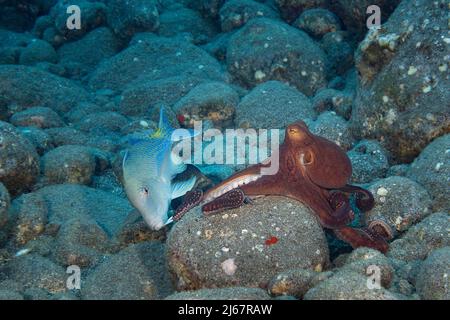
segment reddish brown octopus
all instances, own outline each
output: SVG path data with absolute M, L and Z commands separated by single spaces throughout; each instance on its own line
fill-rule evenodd
M 356 196 L 356 205 L 363 212 L 370 210 L 374 204 L 374 199 L 370 191 L 348 184 L 352 171 L 351 163 L 346 153 L 336 144 L 324 138 L 311 133 L 304 122 L 300 121 L 287 126 L 283 144 L 279 147 L 279 152 L 274 154 L 265 162 L 251 166 L 235 174 L 204 193 L 198 190 L 191 191 L 187 194 L 183 203 L 176 211 L 173 220 L 179 220 L 185 213 L 198 204 L 202 204 L 202 211 L 206 214 L 211 214 L 227 209 L 239 207 L 249 200 L 256 197 L 272 195 L 284 196 L 298 200 L 311 208 L 324 228 L 332 229 L 337 237 L 350 244 L 353 248 L 362 247 L 370 247 L 385 253 L 389 248 L 387 241 L 391 234 L 390 227 L 382 221 L 376 221 L 363 228 L 354 228 L 346 225 L 354 219 L 354 214 L 351 208 L 349 198 L 352 193 Z M 261 174 L 262 170 L 270 167 L 273 157 L 279 157 L 279 169 L 273 175 Z

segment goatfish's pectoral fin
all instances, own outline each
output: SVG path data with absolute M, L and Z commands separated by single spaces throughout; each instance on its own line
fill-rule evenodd
M 185 195 L 188 191 L 192 190 L 196 182 L 196 177 L 194 176 L 188 180 L 181 182 L 172 183 L 172 187 L 171 198 L 173 199 L 178 198 Z
M 171 217 L 166 221 L 165 225 L 166 225 L 170 224 L 174 222 L 173 217 Z

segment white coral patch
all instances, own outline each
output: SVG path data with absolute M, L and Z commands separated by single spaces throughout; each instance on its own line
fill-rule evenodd
M 228 275 L 234 275 L 237 269 L 237 267 L 235 263 L 235 259 L 233 258 L 229 258 L 221 263 L 222 270 Z

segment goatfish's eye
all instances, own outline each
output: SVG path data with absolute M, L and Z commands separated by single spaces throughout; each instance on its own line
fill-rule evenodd
M 148 197 L 149 193 L 149 189 L 147 187 L 143 187 L 142 189 L 141 187 L 140 193 L 142 197 Z

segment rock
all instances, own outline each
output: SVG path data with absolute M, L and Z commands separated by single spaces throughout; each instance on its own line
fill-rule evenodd
M 61 46 L 58 50 L 58 54 L 60 62 L 60 65 L 66 66 L 68 64 L 78 64 L 84 73 L 91 71 L 103 60 L 112 57 L 119 51 L 120 43 L 111 31 L 105 27 L 100 27 L 88 33 L 82 38 L 79 40 L 67 43 Z M 95 47 L 95 51 L 91 49 Z
M 382 141 L 384 146 L 391 152 L 396 162 L 410 162 L 420 153 L 422 149 L 434 139 L 449 132 L 450 128 L 450 104 L 448 104 L 450 97 L 448 73 L 448 56 L 446 50 L 448 19 L 444 9 L 440 7 L 443 3 L 420 0 L 418 1 L 402 1 L 381 30 L 370 31 L 355 53 L 356 64 L 360 75 L 360 83 L 355 98 L 351 121 L 355 134 L 359 137 L 371 138 Z M 413 21 L 428 21 L 420 26 L 412 25 Z M 434 17 L 431 22 L 428 17 Z
M 426 258 L 429 253 L 433 250 L 447 246 L 450 246 L 450 239 L 448 236 L 448 230 L 450 227 L 450 220 L 448 216 L 448 212 L 438 212 L 432 214 L 417 224 L 409 228 L 400 239 L 393 241 L 390 245 L 390 250 L 388 253 L 388 257 L 404 261 L 422 260 Z
M 328 262 L 328 248 L 323 231 L 311 211 L 299 202 L 279 197 L 269 197 L 255 200 L 252 206 L 244 206 L 218 215 L 203 217 L 198 209 L 188 214 L 172 228 L 167 241 L 169 269 L 176 278 L 177 289 L 190 290 L 204 288 L 236 286 L 265 287 L 275 275 L 287 270 L 298 268 L 322 270 Z
M 131 1 L 113 0 L 108 1 L 107 16 L 107 20 L 109 27 L 113 30 L 115 34 L 122 38 L 128 39 L 138 32 L 151 32 L 156 30 L 159 25 L 159 13 L 156 5 L 156 1 L 138 0 Z
M 416 292 L 415 285 L 418 271 L 423 261 L 415 260 L 407 262 L 400 260 L 394 259 L 390 259 L 393 265 L 395 270 L 395 275 L 392 282 L 390 290 L 406 296 L 411 299 L 419 300 L 420 298 Z
M 270 80 L 278 80 L 289 83 L 308 96 L 313 96 L 318 89 L 326 86 L 327 65 L 327 59 L 325 54 L 306 33 L 281 22 L 265 18 L 257 18 L 249 21 L 246 25 L 231 36 L 227 51 L 227 64 L 228 70 L 237 82 L 247 87 L 253 87 L 260 83 Z
M 109 257 L 95 269 L 87 277 L 82 288 L 82 295 L 84 299 L 142 300 L 155 299 L 161 299 L 173 292 L 171 287 L 167 272 L 165 268 L 164 251 L 163 245 L 155 241 L 151 241 L 130 246 L 121 251 L 117 254 Z M 114 282 L 109 280 L 114 278 Z
M 417 280 L 417 290 L 422 299 L 429 300 L 450 300 L 450 281 L 449 277 L 450 269 L 449 263 L 450 259 L 450 247 L 447 246 L 432 252 L 423 263 L 420 269 Z
M 70 127 L 63 127 L 59 128 L 53 128 L 45 130 L 45 131 L 50 137 L 53 145 L 56 147 L 64 145 L 83 145 L 88 144 L 89 138 L 86 134 L 75 129 Z
M 327 33 L 331 32 L 335 32 L 341 29 L 341 25 L 338 17 L 331 12 L 325 9 L 318 8 L 314 9 L 305 10 L 293 24 L 295 26 L 309 34 L 311 36 L 317 38 L 321 38 Z
M 355 46 L 352 39 L 351 34 L 345 31 L 337 31 L 335 32 L 330 32 L 325 34 L 322 39 L 320 45 L 327 55 L 328 60 L 331 67 L 332 74 L 343 75 L 350 69 L 354 67 L 354 48 Z
M 14 47 L 7 47 L 5 48 L 0 48 L 0 64 L 17 64 L 21 50 L 20 48 Z
M 24 252 L 32 253 L 48 258 L 52 259 L 52 253 L 55 249 L 55 236 L 57 235 L 60 226 L 55 224 L 48 224 L 44 232 L 35 238 L 29 241 L 23 246 L 21 250 L 27 250 Z
M 175 293 L 165 298 L 165 300 L 269 300 L 270 296 L 263 290 L 259 288 L 231 287 L 229 288 L 207 289 L 202 289 L 194 291 L 184 291 Z
M 150 79 L 147 81 L 139 79 L 126 86 L 122 94 L 122 97 L 120 103 L 120 112 L 123 114 L 133 116 L 149 114 L 149 107 L 159 104 L 168 105 L 173 105 L 184 96 L 192 89 L 201 83 L 205 82 L 206 80 L 200 78 L 181 75 L 176 75 L 176 76 L 153 80 Z
M 382 287 L 380 288 L 369 288 L 368 283 L 369 277 L 352 270 L 347 270 L 345 271 L 337 272 L 331 277 L 321 282 L 315 287 L 309 290 L 304 297 L 305 300 L 404 300 L 403 296 L 389 291 Z
M 39 62 L 34 65 L 37 69 L 53 74 L 60 77 L 66 77 L 70 76 L 67 68 L 65 68 L 59 64 L 55 64 L 47 62 Z
M 178 2 L 187 7 L 201 12 L 203 16 L 207 17 L 208 18 L 217 18 L 220 9 L 226 0 L 180 0 Z
M 187 35 L 192 38 L 194 44 L 199 44 L 207 42 L 212 37 L 216 34 L 216 28 L 212 22 L 203 18 L 198 12 L 190 9 L 181 7 L 175 10 L 170 10 L 163 12 L 160 16 L 160 24 L 158 30 L 158 34 L 165 37 L 171 37 L 183 35 Z
M 208 82 L 196 86 L 185 96 L 178 101 L 173 107 L 173 109 L 181 123 L 187 126 L 193 126 L 193 121 L 207 120 L 211 120 L 216 127 L 226 127 L 232 125 L 236 107 L 239 102 L 239 95 L 234 89 L 225 83 L 215 82 Z
M 190 76 L 222 81 L 226 79 L 218 62 L 206 52 L 199 48 L 187 42 L 175 39 L 160 37 L 150 34 L 140 34 L 133 38 L 128 48 L 117 54 L 113 57 L 104 61 L 93 73 L 90 77 L 89 82 L 90 87 L 96 90 L 106 88 L 119 91 L 122 91 L 126 85 L 139 78 L 143 82 L 175 76 L 182 74 L 186 77 Z
M 93 218 L 106 234 L 111 237 L 117 233 L 132 208 L 127 200 L 107 192 L 80 185 L 70 184 L 64 184 L 62 185 L 53 185 L 44 187 L 34 192 L 37 196 L 42 198 L 46 203 L 48 210 L 48 223 L 46 228 L 57 228 L 62 225 L 67 221 L 75 217 L 80 218 L 82 217 Z M 70 210 L 66 209 L 70 206 Z
M 313 109 L 319 114 L 325 111 L 333 111 L 339 116 L 347 120 L 351 119 L 350 118 L 353 99 L 352 95 L 345 91 L 342 91 L 328 88 L 318 91 L 312 100 Z
M 368 7 L 372 5 L 376 5 L 380 7 L 381 19 L 381 23 L 384 23 L 394 10 L 400 1 L 401 0 L 356 0 L 358 1 L 350 0 L 335 0 L 331 1 L 332 9 L 342 20 L 347 29 L 356 34 L 358 38 L 362 38 L 367 31 L 367 19 L 369 16 L 366 12 Z
M 19 292 L 19 293 L 24 291 L 24 287 L 22 284 L 12 280 L 5 280 L 1 281 L 0 279 L 0 290 L 5 291 L 15 292 Z
M 11 124 L 16 126 L 27 127 L 35 127 L 43 129 L 54 127 L 60 127 L 64 126 L 64 123 L 60 117 L 56 112 L 49 108 L 45 107 L 33 107 L 26 110 L 13 114 L 10 120 Z
M 388 224 L 391 227 L 394 237 L 400 233 L 405 231 L 414 224 L 422 220 L 431 213 L 431 199 L 428 193 L 422 186 L 408 178 L 394 176 L 379 180 L 369 186 L 368 190 L 373 194 L 375 201 L 375 205 L 373 209 L 365 213 L 365 222 L 368 226 L 372 221 L 381 220 Z
M 0 278 L 7 278 L 17 282 L 26 288 L 34 287 L 44 289 L 52 293 L 62 292 L 66 290 L 66 282 L 67 276 L 65 270 L 48 259 L 35 254 L 28 254 L 13 259 L 6 264 L 0 266 Z
M 200 46 L 211 55 L 221 62 L 226 60 L 226 56 L 228 45 L 230 38 L 233 33 L 234 32 L 231 32 L 227 33 L 220 33 L 213 39 L 208 43 L 204 45 Z
M 254 18 L 260 17 L 264 17 L 274 19 L 278 19 L 278 14 L 274 10 L 262 3 L 257 2 L 252 0 L 231 0 L 225 2 L 221 8 L 219 13 L 220 15 L 221 28 L 223 32 L 228 32 L 241 27 L 250 20 Z
M 116 235 L 116 240 L 121 247 L 125 247 L 132 244 L 155 240 L 158 241 L 166 241 L 166 229 L 162 229 L 158 231 L 151 230 L 148 226 L 143 219 L 141 214 L 136 210 L 132 210 L 123 223 L 120 227 Z
M 65 114 L 64 117 L 70 125 L 74 123 L 79 122 L 85 117 L 91 114 L 95 113 L 104 112 L 104 107 L 101 106 L 91 102 L 80 102 Z M 73 130 L 75 129 L 70 129 Z
M 37 39 L 33 39 L 29 45 L 21 51 L 19 59 L 19 63 L 25 65 L 33 65 L 39 62 L 57 63 L 58 59 L 56 52 L 52 46 L 46 41 Z
M 116 132 L 120 132 L 124 126 L 128 125 L 129 121 L 127 118 L 116 112 L 107 111 L 109 112 L 99 112 L 90 114 L 85 116 L 81 120 L 74 124 L 74 128 L 84 132 L 94 133 L 100 135 L 105 133 Z
M 294 269 L 281 273 L 273 278 L 269 284 L 268 289 L 269 293 L 273 296 L 293 296 L 299 299 L 302 299 L 305 293 L 310 289 L 315 286 L 320 282 L 328 278 L 332 275 L 332 272 L 318 272 L 310 270 L 304 269 Z
M 24 298 L 19 292 L 4 290 L 0 289 L 0 300 L 24 300 Z
M 40 288 L 29 288 L 24 291 L 23 295 L 26 301 L 27 300 L 49 300 L 51 297 L 47 290 Z
M 450 211 L 450 201 L 449 197 L 450 189 L 450 134 L 448 134 L 436 139 L 427 146 L 414 161 L 408 169 L 407 176 L 424 186 L 433 198 L 433 209 L 437 211 L 441 210 L 446 211 Z
M 54 26 L 50 26 L 43 31 L 42 36 L 42 40 L 46 41 L 56 48 L 64 43 L 65 41 L 64 37 L 60 35 Z
M 238 82 L 247 87 L 253 87 L 259 83 L 271 80 L 278 80 L 290 83 L 308 96 L 312 96 L 319 89 L 326 86 L 326 55 L 304 32 L 277 21 L 265 18 L 258 18 L 252 20 L 231 37 L 227 52 L 227 60 L 228 70 Z
M 26 244 L 30 241 L 36 238 L 43 233 L 48 222 L 48 208 L 47 204 L 39 194 L 33 193 L 27 193 L 29 194 L 24 194 L 14 200 L 11 207 L 11 215 L 15 221 L 13 233 L 13 237 L 16 244 L 22 246 Z
M 43 34 L 45 30 L 52 27 L 54 22 L 52 17 L 48 15 L 43 15 L 39 17 L 38 17 L 35 22 L 31 33 L 39 38 L 42 38 Z
M 323 137 L 334 142 L 338 145 L 343 149 L 346 150 L 350 149 L 353 145 L 355 140 L 349 128 L 348 122 L 344 119 L 336 114 L 337 113 L 331 111 L 320 114 L 316 121 L 312 122 L 309 127 L 312 133 Z
M 378 141 L 372 140 L 362 140 L 349 151 L 348 155 L 351 161 L 353 169 L 351 181 L 357 183 L 366 183 L 378 178 L 384 178 L 389 167 L 387 152 L 380 144 Z
M 52 254 L 53 259 L 61 265 L 65 266 L 76 265 L 80 267 L 89 267 L 98 263 L 102 259 L 102 254 L 108 251 L 110 245 L 108 236 L 105 232 L 96 222 L 92 217 L 75 217 L 63 223 L 59 230 L 56 239 L 56 244 Z
M 29 140 L 23 137 L 16 128 L 8 123 L 0 121 L 0 180 L 13 196 L 31 188 L 35 182 L 39 173 L 39 158 L 33 146 L 29 141 Z
M 4 185 L 0 182 L 0 230 L 5 226 L 8 220 L 8 212 L 10 204 L 10 196 L 8 191 Z
M 3 28 L 24 32 L 28 29 L 31 28 L 34 20 L 39 13 L 39 7 L 37 3 L 26 1 L 19 1 L 3 0 L 0 9 L 0 26 Z
M 397 165 L 394 165 L 389 168 L 386 174 L 386 176 L 407 176 L 410 166 L 407 164 L 401 164 Z
M 92 185 L 93 188 L 102 190 L 124 198 L 126 198 L 126 194 L 124 190 L 122 185 L 114 174 L 113 170 L 109 168 L 99 175 L 94 175 Z
M 372 275 L 376 272 L 379 277 L 380 285 L 385 288 L 389 288 L 390 287 L 394 277 L 394 268 L 390 260 L 384 255 L 378 251 L 370 248 L 361 247 L 353 250 L 345 260 L 345 264 L 339 269 L 339 272 L 348 271 L 352 271 L 357 272 L 366 277 Z
M 0 65 L 0 82 L 3 84 L 0 88 L 0 95 L 7 105 L 14 105 L 19 112 L 29 107 L 40 106 L 45 106 L 50 108 L 59 113 L 68 111 L 71 107 L 80 101 L 85 101 L 89 100 L 89 95 L 82 87 L 68 79 L 62 78 L 33 67 L 10 65 Z
M 269 81 L 259 85 L 243 97 L 236 110 L 235 124 L 239 127 L 248 128 L 280 129 L 285 127 L 289 124 L 296 121 L 315 117 L 316 115 L 308 98 L 298 90 L 284 83 L 277 81 Z
M 325 7 L 329 0 L 274 0 L 280 9 L 284 19 L 288 21 L 292 21 L 296 19 L 300 13 L 304 11 L 304 10 L 321 7 Z
M 43 174 L 49 183 L 56 184 L 69 183 L 89 185 L 92 181 L 92 177 L 95 172 L 95 159 L 92 153 L 85 146 L 68 145 L 55 148 L 44 155 L 41 160 L 42 165 L 41 165 Z
M 69 3 L 62 1 L 57 2 L 55 6 L 52 7 L 49 14 L 54 23 L 54 33 L 59 39 L 56 40 L 56 46 L 70 40 L 74 40 L 79 39 L 92 30 L 104 24 L 106 20 L 106 5 L 100 1 L 78 0 L 74 0 Z M 70 5 L 76 5 L 80 8 L 81 16 L 81 29 L 69 29 L 67 26 L 67 20 L 70 16 L 67 12 L 67 7 Z M 50 27 L 44 31 L 43 37 L 45 38 L 45 32 L 52 29 Z
M 22 135 L 30 141 L 35 148 L 38 154 L 41 156 L 53 148 L 53 143 L 50 137 L 45 131 L 35 127 L 20 127 L 16 129 L 18 129 Z

